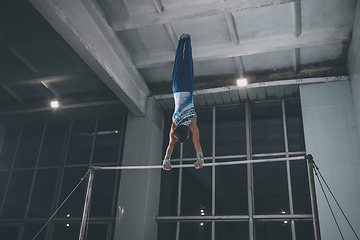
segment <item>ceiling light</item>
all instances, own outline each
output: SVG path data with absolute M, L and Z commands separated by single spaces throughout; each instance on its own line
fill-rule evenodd
M 200 226 L 203 226 L 203 223 L 200 223 Z
M 242 87 L 244 87 L 248 85 L 247 79 L 238 79 L 237 82 L 237 86 Z
M 203 208 L 202 210 L 201 208 L 200 212 L 204 212 Z
M 68 223 L 65 225 L 68 227 L 71 225 Z
M 59 106 L 58 101 L 52 101 L 51 104 L 52 109 L 53 108 L 57 108 Z
M 287 212 L 283 211 L 282 210 L 282 214 L 285 214 Z
M 70 214 L 67 214 L 68 219 L 70 216 Z
M 201 215 L 205 215 L 204 211 L 203 213 L 202 211 Z
M 289 221 L 284 221 L 284 224 L 287 224 L 288 222 Z

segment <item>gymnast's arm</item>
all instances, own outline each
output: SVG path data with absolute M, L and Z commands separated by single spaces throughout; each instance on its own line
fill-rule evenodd
M 192 139 L 196 153 L 202 152 L 202 150 L 199 138 L 200 135 L 199 130 L 197 126 L 197 114 L 195 114 L 189 126 L 189 128 L 192 133 Z
M 175 145 L 176 139 L 175 141 L 174 133 L 173 133 L 176 127 L 174 121 L 171 126 L 171 129 L 169 135 L 169 143 L 167 148 L 166 153 L 165 155 L 167 156 L 171 156 L 172 153 Z

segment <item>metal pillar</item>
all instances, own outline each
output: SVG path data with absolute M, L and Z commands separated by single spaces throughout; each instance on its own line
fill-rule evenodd
M 254 240 L 254 226 L 253 215 L 254 211 L 253 202 L 253 166 L 251 162 L 247 163 L 247 171 L 248 193 L 248 202 L 249 224 L 249 240 Z M 248 100 L 246 100 L 245 108 L 246 128 L 246 132 L 247 154 L 247 159 L 249 162 L 252 158 L 251 136 L 251 119 L 250 108 L 250 104 Z
M 87 218 L 89 213 L 90 201 L 92 188 L 94 175 L 94 170 L 95 169 L 91 168 L 88 170 L 90 171 L 89 176 L 87 188 L 86 196 L 85 200 L 83 213 L 81 226 L 80 229 L 79 240 L 83 240 L 84 238 L 85 229 L 86 221 Z
M 313 158 L 311 154 L 307 155 L 305 157 L 308 162 L 308 166 L 309 182 L 310 188 L 311 200 L 313 215 L 313 221 L 315 236 L 315 240 L 321 240 L 320 227 L 319 223 L 319 219 L 318 212 L 316 195 L 315 188 L 314 176 L 313 167 Z

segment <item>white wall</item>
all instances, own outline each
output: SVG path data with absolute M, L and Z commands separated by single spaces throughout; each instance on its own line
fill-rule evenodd
M 7 130 L 6 126 L 0 123 L 0 155 L 2 150 L 3 145 L 6 132 L 6 128 Z
M 353 97 L 355 113 L 357 124 L 357 129 L 360 137 L 360 1 L 357 2 L 356 15 L 355 20 L 353 28 L 353 32 L 348 55 L 348 69 L 351 81 L 351 85 Z
M 300 87 L 300 92 L 302 108 L 306 149 L 307 153 L 313 155 L 314 160 L 335 196 L 358 234 L 360 233 L 360 145 L 359 136 L 356 129 L 356 124 L 353 101 L 350 82 L 340 82 L 306 85 Z M 320 228 L 322 239 L 331 240 L 336 240 L 341 238 L 323 194 L 316 178 L 315 181 L 319 212 Z M 341 229 L 344 235 L 345 239 L 356 239 L 350 228 L 333 201 L 330 201 Z
M 160 182 L 162 169 L 150 169 L 148 170 L 122 170 L 121 175 L 117 214 L 114 239 L 118 240 L 122 239 L 151 240 L 157 239 L 157 222 L 155 218 L 158 214 L 160 194 Z M 135 117 L 133 114 L 129 113 L 126 130 L 125 143 L 123 157 L 123 166 L 132 166 L 137 165 L 141 166 L 148 165 L 161 165 L 163 154 L 162 148 L 163 144 L 163 135 L 164 115 L 160 106 L 153 98 L 148 98 L 146 114 L 144 117 Z

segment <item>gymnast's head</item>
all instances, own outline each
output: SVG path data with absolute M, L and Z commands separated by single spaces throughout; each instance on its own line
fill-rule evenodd
M 189 128 L 187 126 L 183 125 L 179 125 L 179 126 L 175 128 L 174 133 L 174 135 L 176 142 L 182 143 L 186 141 L 184 140 L 187 140 L 189 136 Z

